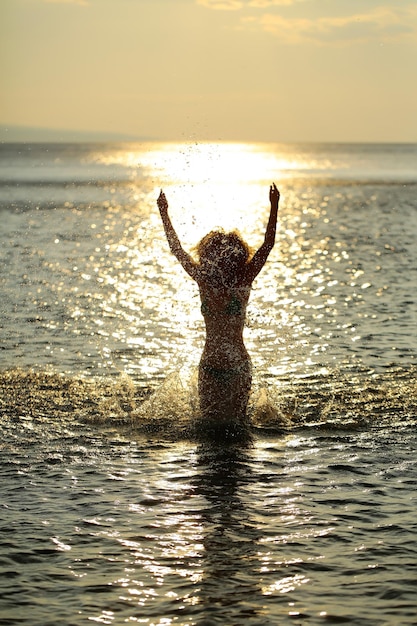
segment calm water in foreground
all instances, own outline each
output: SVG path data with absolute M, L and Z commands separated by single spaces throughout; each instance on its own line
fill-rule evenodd
M 33 626 L 85 624 L 209 625 L 322 624 L 393 625 L 417 623 L 416 473 L 417 223 L 417 146 L 213 144 L 39 145 L 0 145 L 1 327 L 0 386 L 0 623 Z M 250 303 L 245 340 L 255 368 L 252 402 L 253 445 L 201 444 L 195 429 L 195 374 L 204 338 L 197 289 L 170 256 L 154 202 L 162 186 L 170 202 L 172 219 L 189 250 L 213 227 L 238 228 L 254 248 L 261 243 L 268 213 L 268 186 L 274 179 L 282 191 L 281 214 L 276 247 L 255 285 Z

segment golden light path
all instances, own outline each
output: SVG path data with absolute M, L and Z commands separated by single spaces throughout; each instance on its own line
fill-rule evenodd
M 246 591 L 253 595 L 262 607 L 262 597 L 274 597 L 282 603 L 282 612 L 293 618 L 299 614 L 291 593 L 301 586 L 311 584 L 313 580 L 301 573 L 290 573 L 292 567 L 324 560 L 325 556 L 319 549 L 302 555 L 294 554 L 294 546 L 309 539 L 313 540 L 332 535 L 334 528 L 331 520 L 317 524 L 317 513 L 300 492 L 303 483 L 292 479 L 292 472 L 305 461 L 305 438 L 289 434 L 273 445 L 268 441 L 260 441 L 251 453 L 255 467 L 262 468 L 277 461 L 275 446 L 279 446 L 288 476 L 281 486 L 263 491 L 256 509 L 247 510 L 243 525 L 244 491 L 237 484 L 222 492 L 212 475 L 198 474 L 203 487 L 202 491 L 194 483 L 198 452 L 189 457 L 191 466 L 178 469 L 180 461 L 189 455 L 189 447 L 186 443 L 153 451 L 159 465 L 171 469 L 174 475 L 159 476 L 154 482 L 150 481 L 141 503 L 125 502 L 132 520 L 138 519 L 156 502 L 155 493 L 164 494 L 152 524 L 144 531 L 133 534 L 98 525 L 93 533 L 119 543 L 122 547 L 125 555 L 123 576 L 118 575 L 109 585 L 118 589 L 120 601 L 133 605 L 144 612 L 157 598 L 173 600 L 185 611 L 192 606 L 206 604 L 212 589 L 212 578 L 218 576 L 218 561 L 227 558 L 229 569 L 234 558 L 236 569 L 243 581 L 252 572 L 258 582 Z M 262 529 L 266 523 L 265 512 L 270 510 L 277 512 L 274 521 L 276 532 L 262 536 Z M 103 611 L 101 615 L 90 620 L 111 625 L 116 615 L 110 611 Z M 123 481 L 137 480 L 134 469 L 125 469 L 116 476 Z M 165 591 L 173 580 L 182 580 L 183 584 Z M 164 618 L 154 624 L 172 624 L 175 620 Z M 131 617 L 129 621 L 140 623 L 146 620 Z M 155 548 L 152 552 L 148 546 L 150 540 Z M 191 497 L 194 506 L 188 509 Z M 277 552 L 277 545 L 283 549 Z
M 194 244 L 211 229 L 222 226 L 227 231 L 238 227 L 246 235 L 253 231 L 254 223 L 261 209 L 268 206 L 268 187 L 274 181 L 278 183 L 300 173 L 309 165 L 305 157 L 292 152 L 283 157 L 279 146 L 271 144 L 217 143 L 161 143 L 155 144 L 145 144 L 137 148 L 116 151 L 112 154 L 96 155 L 95 159 L 110 165 L 118 165 L 131 170 L 132 178 L 135 178 L 138 168 L 143 168 L 146 174 L 155 183 L 154 194 L 163 187 L 168 198 L 173 219 L 181 217 L 181 234 L 186 243 Z
M 110 296 L 104 296 L 100 308 L 110 316 L 117 316 L 121 321 L 113 337 L 133 350 L 143 348 L 140 367 L 151 377 L 156 370 L 166 370 L 165 361 L 173 365 L 167 355 L 171 352 L 187 371 L 197 365 L 202 346 L 203 326 L 196 287 L 181 269 L 168 250 L 156 204 L 160 188 L 164 189 L 168 199 L 172 221 L 185 248 L 191 252 L 202 236 L 213 229 L 238 230 L 254 250 L 262 243 L 269 212 L 269 185 L 274 181 L 282 189 L 277 244 L 264 271 L 256 281 L 248 322 L 251 327 L 246 333 L 247 347 L 255 360 L 267 343 L 277 359 L 272 367 L 274 374 L 286 372 L 288 365 L 284 348 L 286 332 L 298 339 L 298 362 L 309 364 L 312 352 L 301 354 L 303 338 L 309 333 L 300 314 L 304 306 L 317 311 L 316 317 L 318 325 L 325 307 L 334 307 L 336 301 L 330 297 L 324 302 L 321 295 L 325 285 L 332 286 L 332 277 L 327 267 L 327 240 L 311 242 L 308 233 L 309 225 L 326 211 L 324 203 L 317 207 L 307 194 L 300 198 L 293 185 L 294 179 L 303 178 L 309 170 L 319 171 L 329 164 L 309 161 L 309 152 L 274 144 L 210 143 L 189 144 L 150 144 L 126 145 L 92 154 L 90 161 L 103 164 L 129 182 L 126 188 L 131 200 L 124 206 L 116 206 L 108 212 L 106 229 L 112 232 L 119 228 L 121 219 L 128 225 L 121 237 L 115 237 L 110 247 L 114 271 L 107 266 L 93 269 L 100 281 L 109 286 Z M 277 304 L 277 285 L 288 285 L 285 294 Z M 305 289 L 298 295 L 297 287 L 306 284 L 311 296 L 307 302 Z M 142 327 L 139 333 L 137 319 L 142 317 Z

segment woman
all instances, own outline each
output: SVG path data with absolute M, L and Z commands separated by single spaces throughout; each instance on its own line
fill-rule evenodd
M 205 236 L 197 246 L 198 262 L 193 259 L 182 247 L 168 214 L 168 204 L 162 189 L 157 202 L 169 247 L 185 270 L 197 283 L 200 292 L 202 312 L 206 328 L 206 340 L 199 367 L 198 389 L 202 426 L 210 433 L 238 431 L 247 425 L 247 408 L 251 385 L 251 362 L 243 341 L 243 332 L 246 310 L 253 281 L 264 265 L 274 245 L 280 193 L 274 183 L 270 188 L 269 198 L 271 206 L 269 219 L 263 244 L 252 257 L 248 246 L 236 232 L 228 233 L 214 231 Z

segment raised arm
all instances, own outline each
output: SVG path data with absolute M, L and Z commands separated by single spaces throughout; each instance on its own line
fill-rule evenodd
M 273 247 L 275 242 L 277 218 L 280 193 L 274 182 L 270 188 L 269 198 L 271 206 L 270 210 L 270 214 L 265 234 L 264 242 L 254 255 L 246 267 L 245 278 L 247 282 L 251 283 L 261 270 L 263 267 Z
M 165 233 L 171 252 L 173 253 L 184 269 L 193 279 L 196 279 L 198 271 L 197 265 L 189 254 L 183 249 L 179 239 L 174 229 L 168 214 L 168 203 L 165 195 L 161 189 L 157 202 L 162 220 Z

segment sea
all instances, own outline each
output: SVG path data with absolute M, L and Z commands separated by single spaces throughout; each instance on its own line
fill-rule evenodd
M 0 623 L 9 626 L 77 626 L 90 623 L 159 626 L 239 626 L 312 625 L 402 626 L 417 624 L 417 364 L 417 144 L 334 144 L 189 143 L 0 144 Z M 202 236 L 214 228 L 237 229 L 254 250 L 262 244 L 269 211 L 269 186 L 274 181 L 282 192 L 276 246 L 253 286 L 244 337 L 253 365 L 253 386 L 249 409 L 252 441 L 202 441 L 195 424 L 198 407 L 195 378 L 205 335 L 197 288 L 169 252 L 155 202 L 161 188 L 166 193 L 174 226 L 190 254 Z

